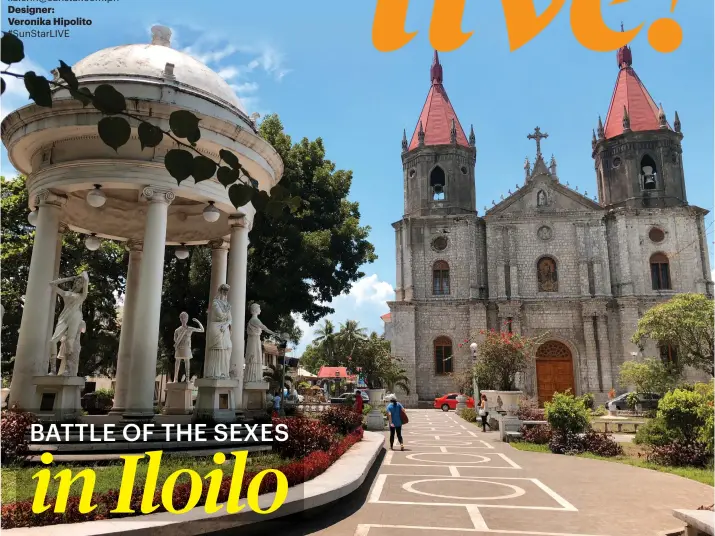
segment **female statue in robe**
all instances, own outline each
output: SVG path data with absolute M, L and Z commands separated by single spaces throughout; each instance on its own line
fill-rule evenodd
M 246 328 L 247 338 L 245 358 L 246 368 L 246 373 L 245 382 L 263 382 L 263 364 L 261 334 L 264 331 L 272 335 L 277 336 L 278 335 L 262 324 L 258 316 L 261 311 L 260 307 L 257 303 L 253 303 L 250 307 L 251 317 Z
M 83 323 L 83 316 L 81 308 L 88 295 L 88 284 L 89 280 L 87 272 L 83 271 L 80 275 L 66 278 L 58 279 L 49 283 L 55 288 L 58 295 L 62 298 L 64 305 L 63 309 L 59 316 L 55 329 L 51 338 L 51 344 L 56 346 L 59 342 L 64 340 L 65 347 L 64 351 L 64 355 L 69 356 L 74 356 L 74 346 L 78 344 L 81 327 Z M 62 289 L 59 285 L 72 281 L 74 282 L 71 291 Z
M 223 283 L 219 288 L 217 294 L 210 307 L 207 328 L 208 352 L 205 358 L 204 377 L 225 379 L 229 377 L 230 360 L 232 351 L 231 334 L 230 330 L 232 323 L 231 306 L 228 302 L 229 285 Z

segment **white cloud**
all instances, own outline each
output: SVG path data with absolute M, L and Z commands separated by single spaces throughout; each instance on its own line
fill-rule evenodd
M 239 45 L 223 43 L 214 35 L 202 37 L 195 43 L 180 49 L 214 69 L 222 78 L 230 83 L 230 87 L 236 92 L 248 112 L 259 112 L 262 116 L 270 112 L 260 107 L 260 98 L 255 94 L 260 86 L 252 79 L 260 72 L 279 82 L 291 71 L 286 65 L 285 55 L 271 45 Z M 252 94 L 248 98 L 245 94 Z
M 252 93 L 256 92 L 259 88 L 258 84 L 254 82 L 246 82 L 239 84 L 230 84 L 230 86 L 234 91 L 240 95 L 243 95 L 247 93 Z
M 339 325 L 349 319 L 358 321 L 361 327 L 365 327 L 369 332 L 375 331 L 381 335 L 385 326 L 379 317 L 390 310 L 386 302 L 394 299 L 395 294 L 392 285 L 379 279 L 377 274 L 364 277 L 354 283 L 348 293 L 337 297 L 329 304 L 336 312 L 325 318 L 335 323 L 337 329 Z M 314 339 L 318 324 L 311 326 L 301 318 L 296 318 L 296 323 L 303 333 L 302 338 L 294 353 L 295 356 L 299 357 L 307 345 Z M 325 320 L 321 319 L 320 324 Z

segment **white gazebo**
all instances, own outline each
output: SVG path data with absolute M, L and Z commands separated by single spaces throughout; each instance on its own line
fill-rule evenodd
M 37 377 L 48 374 L 51 335 L 55 297 L 49 282 L 65 274 L 58 274 L 62 234 L 67 228 L 87 235 L 87 248 L 96 250 L 99 238 L 125 242 L 129 260 L 123 318 L 118 355 L 114 412 L 129 418 L 152 418 L 155 371 L 157 356 L 165 245 L 176 245 L 179 258 L 187 245 L 208 244 L 212 245 L 211 300 L 220 284 L 228 283 L 231 288 L 228 299 L 233 311 L 231 369 L 243 373 L 248 235 L 255 211 L 251 203 L 235 209 L 224 186 L 214 179 L 195 184 L 193 177 L 178 183 L 164 168 L 164 154 L 178 146 L 166 136 L 158 147 L 141 149 L 134 120 L 130 141 L 115 151 L 100 140 L 97 125 L 103 114 L 91 106 L 84 107 L 64 90 L 54 93 L 52 109 L 31 104 L 9 114 L 2 123 L 2 139 L 14 168 L 27 176 L 27 187 L 36 230 L 9 400 L 28 410 L 37 406 Z M 126 97 L 131 113 L 167 131 L 170 113 L 185 108 L 200 118 L 201 135 L 197 148 L 217 161 L 219 149 L 231 150 L 262 190 L 268 191 L 282 178 L 283 164 L 275 149 L 258 135 L 256 128 L 227 82 L 205 65 L 170 46 L 170 29 L 154 26 L 152 43 L 119 46 L 101 50 L 79 61 L 72 69 L 81 85 L 93 89 L 108 82 Z M 235 399 L 240 405 L 240 376 Z M 90 280 L 103 274 L 89 274 Z

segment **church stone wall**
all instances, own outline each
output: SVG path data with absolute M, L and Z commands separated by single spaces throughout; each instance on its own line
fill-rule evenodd
M 448 375 L 439 375 L 435 373 L 434 344 L 435 339 L 442 336 L 450 338 L 452 342 L 453 360 L 453 371 L 458 372 L 470 369 L 472 359 L 468 344 L 464 344 L 464 340 L 470 338 L 470 306 L 466 303 L 447 302 L 438 304 L 432 303 L 419 305 L 416 310 L 416 322 L 417 332 L 415 338 L 417 356 L 416 361 L 416 369 L 417 391 L 421 400 L 428 400 L 456 390 L 453 378 Z

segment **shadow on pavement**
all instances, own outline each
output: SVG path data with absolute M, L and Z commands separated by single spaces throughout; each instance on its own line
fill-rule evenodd
M 379 454 L 361 486 L 356 490 L 347 496 L 324 506 L 288 516 L 262 522 L 211 533 L 211 536 L 226 536 L 236 534 L 240 531 L 241 536 L 263 536 L 270 534 L 285 536 L 306 536 L 330 527 L 349 517 L 358 511 L 366 502 L 372 484 L 381 466 L 386 452 L 384 448 Z

